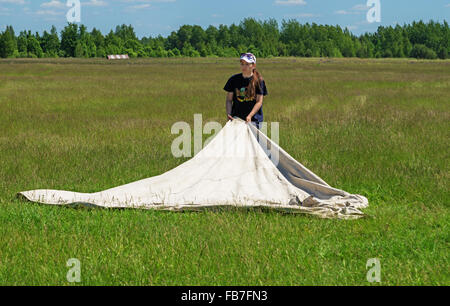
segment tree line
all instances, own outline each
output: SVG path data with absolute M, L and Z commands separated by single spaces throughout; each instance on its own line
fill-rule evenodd
M 41 34 L 22 30 L 17 37 L 12 26 L 8 26 L 0 35 L 0 57 L 5 58 L 80 57 L 84 58 L 103 57 L 109 54 L 127 54 L 131 57 L 235 57 L 244 52 L 251 52 L 258 57 L 291 56 L 304 57 L 357 57 L 364 58 L 409 57 L 431 59 L 449 59 L 450 49 L 450 31 L 448 23 L 415 21 L 410 24 L 391 26 L 379 26 L 376 32 L 363 34 L 359 36 L 352 34 L 347 28 L 343 29 L 338 25 L 301 24 L 295 19 L 283 20 L 280 27 L 275 19 L 260 21 L 248 17 L 238 24 L 216 26 L 211 25 L 205 29 L 197 25 L 184 25 L 166 37 L 159 35 L 155 37 L 150 36 L 139 39 L 131 25 L 120 25 L 105 35 L 95 28 L 90 31 L 82 24 L 69 23 L 58 33 L 54 25 L 49 32 L 45 31 Z

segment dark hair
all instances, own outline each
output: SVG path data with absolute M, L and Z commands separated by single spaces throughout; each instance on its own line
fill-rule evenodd
M 253 76 L 247 88 L 247 98 L 256 98 L 256 87 L 258 87 L 261 91 L 260 83 L 263 79 L 263 78 L 260 72 L 255 68 L 253 68 Z

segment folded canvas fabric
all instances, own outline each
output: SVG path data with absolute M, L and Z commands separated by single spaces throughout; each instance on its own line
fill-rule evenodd
M 265 207 L 289 212 L 313 214 L 325 218 L 355 219 L 365 215 L 360 209 L 368 206 L 368 199 L 361 195 L 353 194 L 332 187 L 293 158 L 257 128 L 238 118 L 227 123 L 206 146 L 191 159 L 162 174 L 101 191 L 93 193 L 46 189 L 40 189 L 19 192 L 17 195 L 33 202 L 57 205 L 82 205 L 115 208 L 134 208 L 176 210 L 198 210 L 224 206 L 247 207 Z

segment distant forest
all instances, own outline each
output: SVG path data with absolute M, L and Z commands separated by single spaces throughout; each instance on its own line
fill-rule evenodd
M 275 19 L 262 21 L 247 17 L 237 25 L 209 26 L 206 30 L 197 25 L 184 25 L 166 37 L 161 36 L 137 38 L 134 29 L 131 25 L 120 25 L 105 35 L 95 28 L 89 32 L 86 26 L 69 22 L 59 34 L 53 25 L 50 32 L 44 31 L 42 35 L 37 32 L 22 31 L 17 36 L 12 26 L 8 26 L 0 35 L 0 58 L 80 57 L 84 58 L 101 57 L 111 54 L 127 54 L 131 57 L 235 57 L 244 52 L 252 52 L 258 57 L 268 58 L 281 56 L 314 57 L 400 58 L 407 57 L 429 59 L 449 59 L 450 49 L 450 31 L 448 23 L 415 21 L 410 24 L 385 27 L 380 25 L 376 32 L 363 34 L 359 36 L 353 35 L 347 28 L 343 29 L 338 25 L 302 24 L 295 20 L 283 20 L 280 28 Z

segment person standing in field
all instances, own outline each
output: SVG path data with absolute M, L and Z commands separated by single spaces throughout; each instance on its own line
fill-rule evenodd
M 226 100 L 226 107 L 227 117 L 230 121 L 235 116 L 253 124 L 259 129 L 260 128 L 260 124 L 263 120 L 263 111 L 262 107 L 263 101 L 263 96 L 268 94 L 264 79 L 260 73 L 256 70 L 256 57 L 251 53 L 244 53 L 240 55 L 240 66 L 243 73 L 235 74 L 230 77 L 224 87 L 224 90 L 227 91 Z

